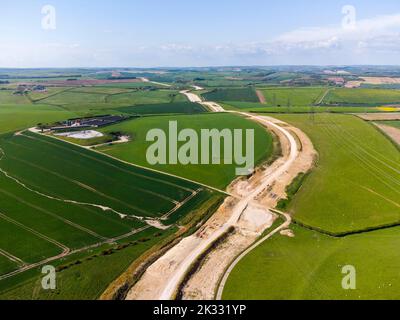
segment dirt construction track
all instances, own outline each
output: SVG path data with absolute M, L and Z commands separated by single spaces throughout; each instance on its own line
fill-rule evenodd
M 286 196 L 285 189 L 299 173 L 308 171 L 312 167 L 316 154 L 311 142 L 301 131 L 273 118 L 237 112 L 241 116 L 246 117 L 261 124 L 273 132 L 279 139 L 282 150 L 282 156 L 275 161 L 272 165 L 259 168 L 250 179 L 239 179 L 232 184 L 229 189 L 230 196 L 211 218 L 197 233 L 184 239 L 172 248 L 150 266 L 139 281 L 130 291 L 127 296 L 127 300 L 167 300 L 174 299 L 179 291 L 179 295 L 184 299 L 214 299 L 220 282 L 226 271 L 236 257 L 248 248 L 260 237 L 263 232 L 271 227 L 279 214 L 271 212 L 268 208 L 274 208 L 279 200 Z M 278 229 L 271 231 L 271 235 L 280 231 L 286 235 L 292 235 L 289 229 L 290 221 L 290 215 L 281 214 L 285 221 Z M 213 103 L 213 110 L 222 112 L 222 107 Z M 225 241 L 218 241 L 223 237 Z M 193 269 L 194 264 L 199 267 Z

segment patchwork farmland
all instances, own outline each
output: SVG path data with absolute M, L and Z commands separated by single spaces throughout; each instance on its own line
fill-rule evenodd
M 229 254 L 238 255 L 262 235 L 271 237 L 244 257 L 232 270 L 223 289 L 222 299 L 366 299 L 397 298 L 400 286 L 396 267 L 400 262 L 396 251 L 400 220 L 399 187 L 400 158 L 398 146 L 375 126 L 383 124 L 397 131 L 398 90 L 359 87 L 355 89 L 341 87 L 314 70 L 306 74 L 284 70 L 272 72 L 255 68 L 251 71 L 223 70 L 182 70 L 138 73 L 121 71 L 70 70 L 67 74 L 82 73 L 80 78 L 68 76 L 42 79 L 13 77 L 0 86 L 0 299 L 124 299 L 130 287 L 141 278 L 142 266 L 148 267 L 156 259 L 168 261 L 167 249 L 177 253 L 176 258 L 186 259 L 196 252 L 190 245 L 184 251 L 178 243 L 196 245 L 228 225 L 223 224 L 239 200 L 248 192 L 260 191 L 255 199 L 263 201 L 260 208 L 245 208 L 236 225 L 208 248 L 190 268 L 190 279 L 183 280 L 196 295 L 212 280 L 220 279 L 219 268 L 203 269 L 214 262 L 229 263 Z M 169 121 L 177 121 L 179 129 L 253 129 L 255 133 L 255 159 L 258 169 L 255 174 L 236 180 L 235 165 L 148 165 L 145 152 L 151 143 L 146 141 L 146 132 L 157 127 L 167 132 Z M 268 185 L 264 191 L 258 188 L 263 172 L 267 178 L 290 149 L 276 128 L 286 129 L 291 146 L 297 145 L 299 154 L 309 148 L 304 137 L 310 139 L 319 156 L 310 172 L 302 172 L 289 181 L 283 179 Z M 65 138 L 45 131 L 61 125 L 68 119 L 96 118 L 101 115 L 117 116 L 124 120 L 114 125 L 87 129 L 69 127 Z M 351 263 L 357 267 L 360 286 L 356 291 L 344 292 L 340 286 L 341 267 Z M 49 291 L 41 289 L 41 266 L 51 264 L 57 270 L 57 289 Z M 276 221 L 268 210 L 276 205 L 280 210 Z M 210 109 L 207 100 L 216 101 L 222 108 Z M 182 91 L 200 97 L 194 104 Z M 34 126 L 45 129 L 44 135 L 28 129 Z M 30 71 L 40 78 L 44 71 Z M 137 77 L 128 81 L 109 79 Z
M 190 182 L 132 166 L 88 150 L 28 131 L 0 136 L 0 201 L 1 205 L 0 220 L 1 238 L 0 257 L 0 279 L 6 280 L 50 261 L 56 262 L 74 254 L 83 253 L 96 248 L 126 240 L 130 241 L 138 236 L 156 232 L 157 228 L 173 224 L 182 218 L 189 212 L 215 197 L 214 192 Z

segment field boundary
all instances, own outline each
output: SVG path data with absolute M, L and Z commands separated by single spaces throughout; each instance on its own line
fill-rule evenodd
M 44 135 L 43 136 L 51 138 L 57 141 L 62 142 L 73 145 L 80 148 L 85 150 L 89 150 L 93 152 L 125 164 L 131 166 L 156 173 L 166 176 L 172 177 L 177 179 L 186 181 L 206 188 L 228 196 L 234 196 L 226 191 L 207 185 L 203 183 L 186 178 L 169 173 L 154 169 L 136 164 L 125 161 L 115 157 L 108 154 L 103 153 L 94 149 L 89 149 L 82 146 L 78 144 L 68 141 L 62 140 L 50 135 Z M 38 135 L 41 136 L 43 135 L 37 132 L 33 130 L 34 128 L 33 128 L 27 130 Z M 186 189 L 181 187 L 179 188 Z M 189 190 L 192 192 L 193 190 Z

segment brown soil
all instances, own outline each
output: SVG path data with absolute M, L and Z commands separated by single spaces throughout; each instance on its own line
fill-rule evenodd
M 400 129 L 393 127 L 381 124 L 377 124 L 378 127 L 383 131 L 394 141 L 398 144 L 400 145 Z
M 359 114 L 355 114 L 359 117 L 367 121 L 376 121 L 395 120 L 400 120 L 400 113 L 394 112 L 390 113 L 377 113 Z
M 260 103 L 265 104 L 266 104 L 266 100 L 264 95 L 260 90 L 256 90 L 256 93 L 260 102 Z

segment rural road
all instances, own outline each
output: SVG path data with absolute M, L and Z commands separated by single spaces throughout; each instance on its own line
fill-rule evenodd
M 267 126 L 272 127 L 281 132 L 289 142 L 290 146 L 290 152 L 287 160 L 270 175 L 266 177 L 258 187 L 251 191 L 249 195 L 239 201 L 237 205 L 232 208 L 232 213 L 230 218 L 222 227 L 218 229 L 206 239 L 202 239 L 199 243 L 183 261 L 179 263 L 179 267 L 176 269 L 163 286 L 162 290 L 160 295 L 153 298 L 160 300 L 169 300 L 173 299 L 179 286 L 184 278 L 186 274 L 193 264 L 212 244 L 229 230 L 233 226 L 235 226 L 243 212 L 249 205 L 255 202 L 255 198 L 273 183 L 281 176 L 287 172 L 296 159 L 299 153 L 296 140 L 290 132 L 284 128 L 270 121 L 268 117 L 264 117 L 250 114 L 245 112 L 229 111 L 229 112 L 244 116 Z M 226 112 L 221 106 L 213 102 L 203 102 L 199 96 L 189 91 L 182 91 L 181 93 L 187 96 L 190 101 L 203 104 L 215 112 Z M 262 240 L 256 246 L 263 242 L 277 232 L 289 226 L 291 221 L 290 216 L 285 215 L 286 221 L 281 227 L 275 230 Z M 247 250 L 244 254 L 245 255 L 255 247 L 253 246 Z M 228 277 L 229 273 L 224 276 Z M 232 265 L 232 270 L 235 265 Z
M 185 91 L 181 91 L 180 93 L 186 96 L 190 102 L 197 103 L 198 103 L 204 106 L 213 112 L 225 112 L 224 108 L 219 105 L 218 104 L 213 102 L 203 101 L 198 95 L 194 93 L 189 90 L 183 90 Z M 194 86 L 195 90 L 201 90 L 201 88 L 196 86 Z

